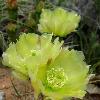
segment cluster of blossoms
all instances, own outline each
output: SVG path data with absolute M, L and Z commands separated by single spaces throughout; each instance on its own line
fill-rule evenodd
M 26 80 L 30 79 L 35 92 L 35 98 L 36 100 L 38 96 L 41 92 L 42 93 L 46 96 L 47 96 L 53 100 L 60 100 L 66 97 L 75 97 L 82 98 L 85 94 L 86 85 L 88 82 L 88 72 L 89 68 L 87 64 L 84 61 L 84 56 L 82 52 L 73 49 L 71 50 L 68 49 L 68 47 L 62 47 L 63 43 L 63 41 L 59 42 L 59 38 L 57 38 L 53 40 L 52 35 L 53 34 L 45 34 L 41 35 L 41 36 L 34 33 L 27 33 L 29 34 L 23 33 L 24 34 L 20 35 L 19 39 L 16 43 L 12 43 L 10 44 L 8 49 L 3 53 L 3 64 L 12 68 L 13 72 L 14 75 L 22 79 L 26 79 Z M 55 33 L 55 34 L 59 32 L 59 28 L 57 25 L 59 24 L 59 21 L 56 25 L 55 23 L 55 31 L 51 29 L 53 29 L 53 27 L 51 27 L 50 32 Z M 45 29 L 45 27 L 49 26 L 48 22 L 47 21 L 47 25 L 42 24 L 38 25 Z M 61 10 L 64 11 L 64 15 L 65 13 L 65 11 L 60 8 L 56 10 L 58 15 L 59 15 L 59 9 L 60 11 L 61 14 Z M 44 12 L 42 13 L 47 13 L 48 11 Z M 66 27 L 67 29 L 67 25 L 65 23 Z M 46 32 L 50 31 L 48 30 L 49 31 L 44 31 Z M 40 19 L 41 21 L 43 20 L 41 19 Z M 63 34 L 65 33 L 64 31 Z

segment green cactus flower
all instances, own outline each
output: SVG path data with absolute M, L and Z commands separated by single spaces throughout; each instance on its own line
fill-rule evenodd
M 42 12 L 40 19 L 39 23 L 40 21 L 40 24 L 38 26 L 39 31 L 42 32 L 53 33 L 54 35 L 63 37 L 72 32 L 75 31 L 75 30 L 78 26 L 80 20 L 80 16 L 75 12 L 74 11 L 70 12 L 61 8 L 57 8 L 52 11 L 47 9 L 43 9 Z
M 16 75 L 18 77 L 26 79 L 28 78 L 28 72 L 27 68 L 28 70 L 26 63 L 28 59 L 32 56 L 34 60 L 31 62 L 33 65 L 37 63 L 40 64 L 46 64 L 48 60 L 49 59 L 53 59 L 51 60 L 55 59 L 58 54 L 59 54 L 61 46 L 63 43 L 62 41 L 61 44 L 58 40 L 58 38 L 52 43 L 51 41 L 52 37 L 53 36 L 49 34 L 45 34 L 41 36 L 37 36 L 39 35 L 28 33 L 30 34 L 22 34 L 19 38 L 19 42 L 18 40 L 16 44 L 14 43 L 12 43 L 8 46 L 10 47 L 6 50 L 7 51 L 3 53 L 3 64 L 12 68 L 13 70 L 14 68 L 14 75 Z
M 72 97 L 82 98 L 85 95 L 86 91 L 86 85 L 88 82 L 88 74 L 89 68 L 84 61 L 84 57 L 82 52 L 77 51 L 73 50 L 69 51 L 68 49 L 62 49 L 62 50 L 59 54 L 54 61 L 51 61 L 50 65 L 40 66 L 38 67 L 36 72 L 35 75 L 35 79 L 36 80 L 32 79 L 33 78 L 31 75 L 32 82 L 33 88 L 34 86 L 37 91 L 38 94 L 40 91 L 45 95 L 52 99 L 53 100 L 62 100 L 63 98 Z M 32 67 L 32 66 L 33 65 L 29 66 Z

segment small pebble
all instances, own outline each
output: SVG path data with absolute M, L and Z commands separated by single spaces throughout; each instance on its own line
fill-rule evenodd
M 5 100 L 5 93 L 1 91 L 0 92 L 0 100 Z

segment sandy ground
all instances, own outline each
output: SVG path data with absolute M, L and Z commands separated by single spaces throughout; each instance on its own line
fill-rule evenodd
M 12 78 L 11 71 L 7 68 L 0 68 L 0 91 L 1 91 L 5 93 L 5 96 L 6 100 L 33 100 L 33 88 L 32 88 L 30 83 L 21 81 L 13 77 Z

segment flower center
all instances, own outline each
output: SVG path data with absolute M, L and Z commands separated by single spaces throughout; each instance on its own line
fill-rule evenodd
M 58 89 L 63 87 L 65 84 L 67 79 L 68 81 L 68 78 L 66 76 L 63 68 L 51 68 L 51 69 L 47 71 L 47 82 L 48 86 L 54 89 Z

